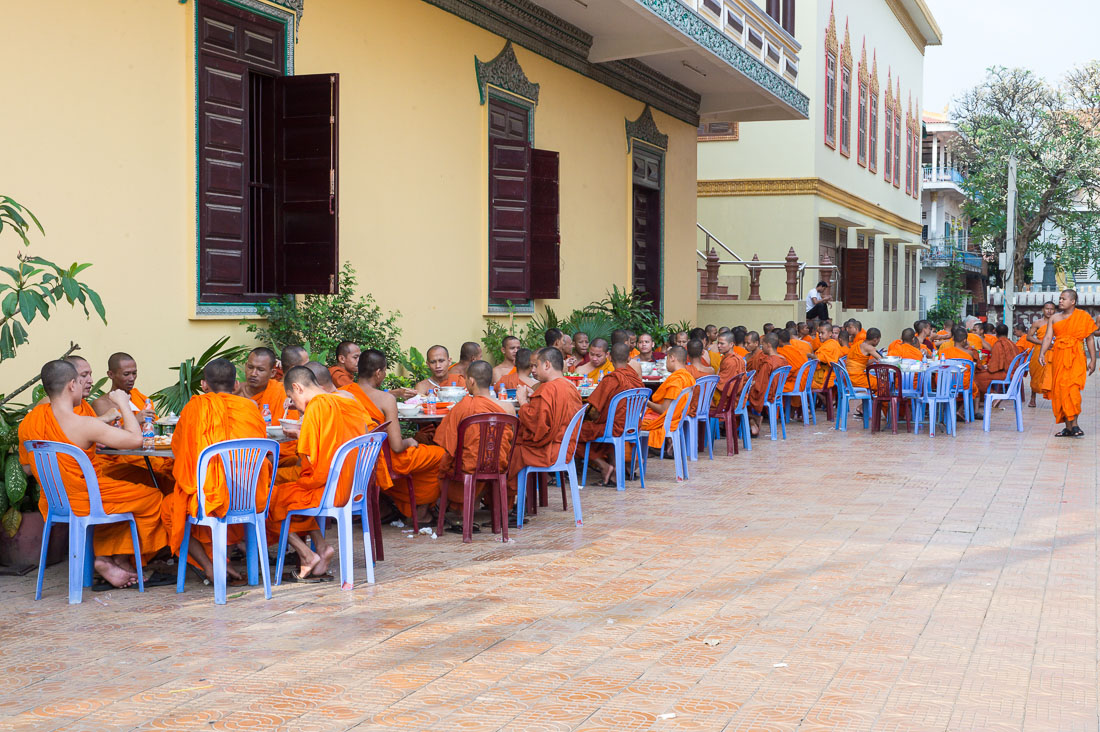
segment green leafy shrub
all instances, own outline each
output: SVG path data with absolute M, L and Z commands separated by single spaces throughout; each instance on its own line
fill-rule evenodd
M 150 399 L 154 402 L 157 411 L 164 415 L 170 412 L 178 415 L 192 396 L 198 395 L 201 391 L 201 382 L 205 366 L 211 361 L 218 358 L 225 358 L 240 366 L 246 358 L 251 348 L 244 346 L 225 346 L 230 337 L 226 336 L 216 342 L 197 358 L 189 358 L 171 369 L 178 372 L 178 381 L 151 394 Z

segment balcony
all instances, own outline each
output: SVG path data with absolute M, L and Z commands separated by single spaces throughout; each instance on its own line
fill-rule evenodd
M 753 0 L 542 0 L 532 2 L 591 36 L 588 61 L 596 65 L 635 60 L 700 94 L 700 120 L 729 122 L 808 119 L 809 99 L 797 89 L 799 43 Z
M 922 262 L 924 266 L 933 267 L 947 267 L 957 261 L 965 272 L 979 274 L 983 272 L 984 260 L 981 253 L 970 250 L 970 244 L 967 237 L 929 239 L 926 243 L 929 245 L 929 250 L 922 255 Z
M 964 175 L 955 167 L 923 165 L 922 172 L 923 189 L 928 190 L 936 190 L 951 189 L 963 194 L 962 185 L 964 181 Z

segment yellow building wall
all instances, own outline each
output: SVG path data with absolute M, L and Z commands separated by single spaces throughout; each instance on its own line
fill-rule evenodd
M 34 71 L 7 75 L 8 106 L 0 119 L 0 137 L 7 142 L 0 170 L 0 192 L 23 202 L 41 218 L 48 232 L 30 251 L 61 262 L 91 261 L 86 280 L 104 297 L 108 326 L 65 312 L 30 328 L 32 343 L 4 368 L 0 392 L 21 382 L 75 340 L 100 376 L 111 351 L 129 350 L 142 367 L 138 385 L 148 392 L 174 380 L 168 369 L 226 334 L 239 344 L 251 342 L 237 318 L 195 318 L 196 241 L 195 216 L 194 3 L 106 0 L 95 4 L 40 0 L 5 6 L 5 27 L 20 29 L 0 44 L 0 66 Z M 417 0 L 310 0 L 302 20 L 295 62 L 295 73 L 338 72 L 341 77 L 340 202 L 341 257 L 358 269 L 361 291 L 372 293 L 384 310 L 400 310 L 404 346 L 457 345 L 480 337 L 487 308 L 487 107 L 480 105 L 473 56 L 488 62 L 503 48 L 504 39 Z M 630 282 L 630 168 L 624 120 L 637 118 L 645 105 L 516 46 L 517 56 L 529 78 L 542 86 L 533 124 L 535 146 L 561 153 L 562 299 L 550 303 L 559 314 L 601 298 L 613 283 L 623 287 Z M 654 110 L 655 122 L 669 137 L 665 176 L 665 314 L 668 321 L 694 317 L 695 128 Z M 0 241 L 10 260 L 17 240 L 6 235 Z

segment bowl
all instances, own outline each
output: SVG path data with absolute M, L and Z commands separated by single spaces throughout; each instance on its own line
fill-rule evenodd
M 446 386 L 440 388 L 438 391 L 438 395 L 441 402 L 456 402 L 461 400 L 467 394 L 467 390 L 462 387 Z
M 421 408 L 419 404 L 408 405 L 399 403 L 397 406 L 397 410 L 400 417 L 413 417 L 419 414 Z
M 586 398 L 590 396 L 594 392 L 596 387 L 592 386 L 586 387 L 582 386 L 578 388 L 579 394 L 582 398 Z
M 657 369 L 657 364 L 653 362 L 639 361 L 642 376 L 648 376 L 652 374 Z
M 272 426 L 280 429 L 283 425 L 298 429 L 300 430 L 301 424 L 301 420 L 291 419 L 283 418 L 278 426 Z

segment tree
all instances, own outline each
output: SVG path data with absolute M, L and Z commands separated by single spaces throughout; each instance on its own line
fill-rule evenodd
M 971 236 L 986 242 L 987 251 L 1004 252 L 1006 236 L 1007 163 L 1011 152 L 1018 158 L 1017 185 L 1016 248 L 1012 264 L 1015 282 L 1022 285 L 1029 254 L 1041 253 L 1069 273 L 1092 265 L 1100 270 L 1100 117 L 1100 62 L 1094 61 L 1069 72 L 1060 85 L 1053 86 L 1027 69 L 990 68 L 984 81 L 958 100 L 952 117 L 967 141 L 957 146 L 954 153 L 962 159 L 967 174 L 963 186 L 969 197 L 963 211 L 971 220 Z M 1043 236 L 1053 228 L 1060 236 Z

